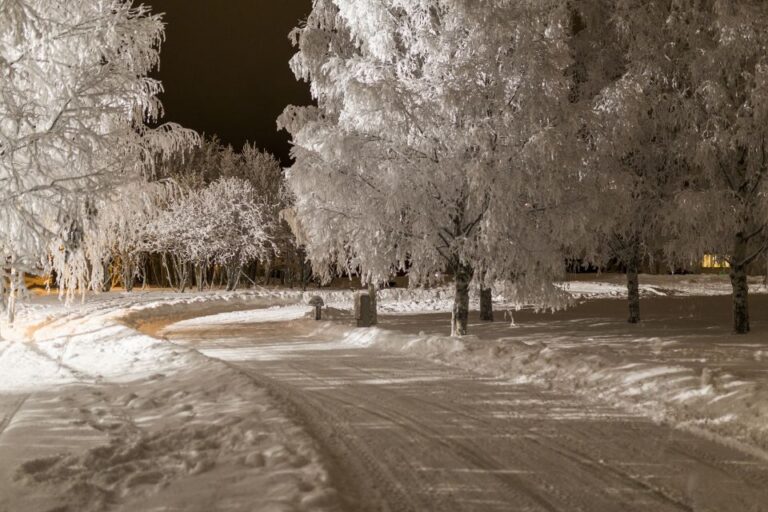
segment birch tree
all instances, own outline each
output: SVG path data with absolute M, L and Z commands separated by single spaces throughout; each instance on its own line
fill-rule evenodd
M 266 259 L 275 252 L 273 240 L 274 224 L 266 206 L 260 199 L 251 183 L 237 177 L 219 179 L 203 189 L 189 191 L 176 197 L 164 212 L 158 215 L 149 228 L 147 249 L 154 252 L 171 254 L 175 259 L 174 268 L 185 268 L 189 263 L 198 268 L 204 268 L 209 264 L 221 266 L 227 273 L 227 289 L 231 291 L 237 288 L 242 267 L 253 260 Z M 183 288 L 187 275 L 180 275 L 178 281 Z
M 605 87 L 595 99 L 592 132 L 597 167 L 608 180 L 602 189 L 609 199 L 603 218 L 616 220 L 608 223 L 610 252 L 627 266 L 631 321 L 640 320 L 636 269 L 641 259 L 663 247 L 670 263 L 699 260 L 704 253 L 716 253 L 728 260 L 733 291 L 733 328 L 736 333 L 749 332 L 747 267 L 763 255 L 768 247 L 768 212 L 765 201 L 768 161 L 765 157 L 768 107 L 767 83 L 768 5 L 754 0 L 689 2 L 685 1 L 645 2 L 638 0 L 625 0 L 610 6 L 614 28 L 622 47 L 624 68 L 619 79 Z
M 169 181 L 147 182 L 142 180 L 119 188 L 95 206 L 94 212 L 86 222 L 81 246 L 91 274 L 79 280 L 92 283 L 91 287 L 96 290 L 104 289 L 100 284 L 112 279 L 110 267 L 119 262 L 119 273 L 124 289 L 130 292 L 148 254 L 148 240 L 152 237 L 151 228 L 155 221 L 162 213 L 177 192 L 177 186 Z
M 164 31 L 160 16 L 150 14 L 149 8 L 122 0 L 63 2 L 56 0 L 5 0 L 0 3 L 0 226 L 0 251 L 14 274 L 43 271 L 46 264 L 66 264 L 66 268 L 55 268 L 60 286 L 87 285 L 67 273 L 76 266 L 68 255 L 75 253 L 87 208 L 85 203 L 151 171 L 156 155 L 178 150 L 196 139 L 195 134 L 170 123 L 150 129 L 163 113 L 157 96 L 162 90 L 161 83 L 147 75 L 157 65 Z M 46 258 L 56 251 L 63 255 Z
M 275 228 L 274 217 L 270 215 L 268 205 L 261 200 L 251 182 L 236 178 L 221 178 L 200 192 L 199 200 L 201 207 L 199 212 L 201 216 L 196 224 L 204 226 L 212 235 L 208 242 L 213 254 L 213 262 L 227 269 L 227 290 L 232 291 L 237 289 L 243 266 L 255 260 L 266 260 L 277 252 L 273 241 Z
M 686 27 L 686 43 L 691 49 L 688 63 L 691 82 L 690 108 L 691 122 L 689 144 L 693 169 L 690 193 L 684 195 L 683 210 L 691 227 L 688 244 L 694 248 L 693 255 L 699 256 L 705 252 L 722 255 L 729 264 L 733 296 L 733 331 L 741 334 L 749 332 L 747 268 L 765 253 L 768 246 L 768 102 L 768 3 L 754 0 L 716 1 L 698 7 L 691 6 L 676 13 L 679 26 Z
M 295 162 L 286 177 L 296 199 L 296 209 L 309 239 L 308 251 L 316 272 L 329 274 L 331 269 L 360 270 L 365 281 L 384 281 L 394 270 L 408 267 L 412 284 L 428 284 L 437 271 L 448 269 L 454 276 L 455 288 L 452 334 L 466 334 L 469 284 L 480 267 L 487 283 L 516 276 L 522 290 L 534 291 L 540 300 L 548 282 L 563 271 L 561 235 L 578 233 L 578 214 L 539 230 L 553 211 L 567 203 L 561 194 L 571 189 L 560 185 L 575 176 L 554 157 L 559 146 L 569 143 L 557 127 L 564 121 L 563 103 L 568 96 L 568 11 L 558 2 L 419 2 L 356 2 L 316 0 L 306 25 L 292 33 L 300 51 L 291 62 L 297 78 L 308 80 L 319 107 L 287 108 L 278 123 L 293 135 Z M 539 172 L 544 166 L 551 170 L 546 176 Z
M 677 215 L 676 200 L 688 177 L 681 136 L 687 123 L 683 100 L 687 83 L 685 69 L 681 67 L 682 56 L 677 24 L 670 22 L 674 2 L 626 1 L 600 5 L 601 19 L 611 21 L 605 25 L 593 22 L 585 31 L 585 38 L 599 43 L 586 50 L 585 59 L 605 63 L 605 58 L 589 53 L 602 47 L 615 48 L 611 67 L 603 70 L 606 75 L 596 78 L 603 83 L 592 101 L 588 128 L 591 151 L 587 158 L 602 180 L 598 192 L 603 199 L 597 211 L 595 226 L 603 235 L 597 238 L 603 263 L 611 259 L 626 269 L 630 324 L 640 322 L 639 272 L 643 263 L 662 252 L 666 241 L 681 236 L 673 219 Z

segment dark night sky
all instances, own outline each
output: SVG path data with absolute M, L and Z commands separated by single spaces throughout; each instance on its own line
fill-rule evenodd
M 165 13 L 166 41 L 162 47 L 160 72 L 156 74 L 163 82 L 166 92 L 161 97 L 166 113 L 165 121 L 173 121 L 209 135 L 215 134 L 238 150 L 247 139 L 271 152 L 287 163 L 289 145 L 287 132 L 276 130 L 276 118 L 287 104 L 306 104 L 310 102 L 308 84 L 297 82 L 288 66 L 288 61 L 295 51 L 287 37 L 290 30 L 308 15 L 311 8 L 311 0 L 144 0 L 157 13 Z

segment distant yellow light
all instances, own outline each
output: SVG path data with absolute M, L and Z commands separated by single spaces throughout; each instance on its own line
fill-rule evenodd
M 729 268 L 730 266 L 728 262 L 721 258 L 715 255 L 705 254 L 702 259 L 701 267 L 707 269 L 716 269 Z

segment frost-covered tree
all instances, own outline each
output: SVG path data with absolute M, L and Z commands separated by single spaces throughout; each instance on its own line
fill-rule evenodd
M 413 2 L 389 1 L 356 2 L 316 0 L 306 25 L 292 33 L 300 51 L 291 62 L 297 78 L 308 80 L 319 107 L 287 108 L 278 123 L 293 135 L 295 163 L 286 176 L 296 200 L 296 210 L 308 238 L 308 252 L 317 273 L 338 269 L 361 272 L 365 281 L 384 281 L 395 269 L 407 267 L 412 284 L 428 284 L 437 271 L 449 270 L 456 280 L 452 333 L 466 334 L 469 284 L 480 268 L 486 283 L 514 278 L 520 290 L 535 292 L 535 299 L 551 299 L 542 293 L 547 283 L 563 271 L 563 235 L 574 236 L 580 228 L 579 215 L 562 216 L 560 223 L 551 222 L 553 213 L 566 205 L 578 179 L 574 168 L 554 156 L 569 143 L 560 128 L 566 118 L 563 106 L 568 96 L 567 68 L 570 64 L 568 10 L 561 2 L 474 2 L 467 0 Z
M 202 135 L 199 144 L 186 148 L 174 154 L 168 159 L 158 162 L 155 174 L 158 179 L 169 180 L 176 183 L 183 189 L 196 189 L 201 188 L 221 177 L 222 157 L 225 147 L 217 137 Z
M 267 208 L 249 181 L 233 177 L 219 179 L 203 189 L 193 190 L 176 198 L 155 220 L 149 229 L 150 235 L 148 248 L 155 252 L 169 253 L 176 258 L 175 268 L 184 269 L 188 263 L 204 269 L 209 264 L 221 266 L 227 272 L 227 290 L 234 290 L 238 284 L 242 267 L 254 260 L 266 259 L 274 253 L 273 233 L 274 223 L 266 212 Z M 186 273 L 178 278 L 182 290 L 186 281 Z
M 729 264 L 733 295 L 733 328 L 736 333 L 749 332 L 747 267 L 763 255 L 768 247 L 768 105 L 768 3 L 756 0 L 713 0 L 695 5 L 688 5 L 676 11 L 673 18 L 680 30 L 684 30 L 686 47 L 690 49 L 687 65 L 691 84 L 688 102 L 691 121 L 687 146 L 691 155 L 692 172 L 690 192 L 683 196 L 683 209 L 690 227 L 687 245 L 694 247 L 691 256 L 696 257 L 705 252 L 723 255 Z
M 749 264 L 762 256 L 768 247 L 768 210 L 765 202 L 768 161 L 765 157 L 768 107 L 766 50 L 768 46 L 768 3 L 752 0 L 660 1 L 625 0 L 606 5 L 621 52 L 622 71 L 616 80 L 603 87 L 594 99 L 594 113 L 588 131 L 594 165 L 603 177 L 604 212 L 603 217 L 611 254 L 627 267 L 630 298 L 630 322 L 640 319 L 636 270 L 642 258 L 657 253 L 662 246 L 669 262 L 697 260 L 706 252 L 723 255 L 729 263 L 733 292 L 734 330 L 739 333 L 749 332 L 746 271 Z M 595 45 L 587 53 L 601 47 Z
M 116 270 L 126 291 L 132 291 L 134 281 L 141 271 L 148 252 L 147 244 L 152 235 L 150 228 L 174 195 L 178 193 L 176 185 L 170 182 L 147 182 L 142 180 L 119 188 L 95 206 L 94 211 L 85 224 L 81 247 L 89 264 L 90 277 L 79 278 L 83 281 L 92 283 L 93 289 L 104 289 L 110 287 L 98 283 L 109 283 L 112 279 L 111 268 Z
M 626 269 L 629 304 L 629 323 L 640 322 L 640 304 L 638 274 L 643 262 L 659 255 L 667 240 L 679 236 L 675 229 L 676 198 L 685 183 L 687 167 L 681 148 L 680 139 L 686 122 L 683 103 L 686 71 L 679 66 L 681 55 L 676 25 L 668 22 L 674 2 L 623 1 L 615 3 L 593 2 L 589 17 L 584 20 L 580 39 L 590 43 L 579 55 L 579 60 L 601 64 L 601 73 L 593 73 L 585 79 L 586 90 L 595 96 L 589 99 L 585 142 L 589 171 L 598 173 L 599 186 L 595 189 L 601 199 L 593 227 L 602 235 L 596 238 L 603 263 L 610 258 Z
M 198 287 L 202 289 L 201 273 L 204 272 L 210 262 L 211 249 L 206 238 L 208 233 L 200 222 L 202 216 L 198 198 L 198 191 L 193 189 L 179 189 L 164 207 L 146 228 L 146 237 L 143 249 L 152 254 L 159 254 L 163 271 L 169 286 L 180 292 L 184 292 L 189 282 L 190 264 L 199 276 Z
M 269 205 L 264 203 L 253 185 L 248 181 L 237 178 L 222 178 L 200 192 L 199 200 L 202 206 L 200 223 L 212 232 L 211 245 L 213 249 L 213 262 L 227 268 L 227 290 L 233 290 L 237 287 L 243 266 L 255 260 L 266 260 L 274 254 L 276 249 L 273 240 L 275 226 L 273 217 L 268 214 Z
M 170 124 L 149 128 L 163 114 L 157 96 L 162 90 L 161 84 L 147 75 L 159 63 L 159 49 L 164 33 L 162 21 L 145 6 L 133 6 L 131 1 L 120 0 L 63 2 L 56 0 L 4 0 L 0 5 L 0 226 L 0 252 L 13 273 L 42 271 L 44 261 L 66 264 L 66 268 L 55 268 L 61 286 L 86 285 L 66 273 L 75 266 L 69 261 L 88 210 L 85 200 L 93 200 L 120 185 L 136 179 L 151 168 L 157 155 L 182 147 L 195 139 L 194 133 Z M 50 252 L 63 252 L 63 256 L 48 259 Z
M 253 187 L 265 214 L 273 226 L 273 241 L 280 255 L 281 262 L 287 266 L 288 262 L 298 259 L 303 260 L 288 226 L 279 219 L 279 212 L 287 206 L 288 194 L 285 194 L 283 171 L 277 159 L 271 154 L 259 149 L 254 143 L 246 143 L 239 152 L 231 146 L 225 146 L 215 136 L 205 138 L 204 142 L 198 147 L 191 148 L 160 167 L 160 175 L 176 182 L 183 188 L 193 190 L 200 189 L 222 177 L 234 177 L 248 181 Z M 260 263 L 264 264 L 263 271 L 268 274 L 276 254 L 271 254 L 268 258 L 253 262 L 243 269 L 245 277 L 255 283 Z M 197 277 L 205 277 L 200 273 L 204 268 L 195 264 Z

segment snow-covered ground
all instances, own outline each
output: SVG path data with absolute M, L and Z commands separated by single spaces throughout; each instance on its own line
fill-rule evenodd
M 660 296 L 711 296 L 730 295 L 732 290 L 729 278 L 726 274 L 689 274 L 685 275 L 640 275 L 640 294 L 647 297 Z M 602 298 L 613 297 L 622 298 L 627 296 L 626 277 L 622 274 L 601 274 L 596 277 L 592 274 L 577 274 L 569 276 L 569 280 L 558 285 L 565 291 L 577 298 Z M 749 278 L 750 294 L 763 294 L 768 293 L 762 276 L 754 276 Z
M 717 436 L 723 444 L 680 428 L 669 410 L 651 395 L 637 403 L 609 390 L 601 394 L 599 386 L 571 386 L 567 379 L 550 381 L 547 371 L 558 365 L 557 356 L 547 364 L 534 363 L 529 374 L 516 375 L 515 352 L 522 358 L 532 355 L 528 342 L 515 345 L 514 335 L 543 339 L 571 335 L 576 346 L 592 327 L 611 345 L 622 344 L 622 329 L 665 329 L 674 337 L 679 315 L 688 320 L 681 331 L 696 334 L 701 327 L 728 326 L 727 297 L 649 297 L 643 304 L 648 321 L 641 326 L 624 326 L 626 303 L 615 299 L 592 299 L 570 311 L 542 316 L 527 310 L 516 312 L 517 328 L 503 322 L 490 325 L 473 322 L 474 338 L 454 339 L 440 334 L 448 329 L 448 315 L 438 313 L 416 314 L 414 304 L 405 304 L 411 315 L 382 315 L 380 329 L 349 329 L 350 311 L 330 309 L 334 321 L 316 323 L 291 307 L 212 316 L 213 326 L 203 319 L 169 325 L 164 331 L 175 342 L 195 346 L 205 354 L 231 362 L 247 373 L 266 377 L 266 382 L 300 410 L 302 421 L 343 466 L 331 472 L 344 497 L 365 504 L 348 510 L 375 509 L 480 512 L 495 510 L 705 511 L 758 510 L 768 501 L 764 485 L 768 472 L 768 460 L 756 446 L 737 445 L 730 436 Z M 654 363 L 643 369 L 622 368 L 627 358 L 642 363 L 643 354 L 624 354 L 614 345 L 618 358 L 605 363 L 626 380 L 626 387 L 657 383 L 653 379 L 670 373 L 670 368 Z M 584 352 L 571 352 L 573 358 L 600 356 L 600 348 L 585 343 Z
M 196 297 L 157 293 L 128 295 L 104 294 L 69 312 L 57 304 L 37 303 L 27 310 L 24 320 L 12 331 L 6 328 L 0 345 L 0 510 L 16 511 L 177 510 L 206 512 L 216 510 L 335 510 L 335 495 L 312 439 L 286 416 L 266 391 L 240 372 L 219 361 L 140 333 L 122 322 L 124 317 L 149 317 L 172 306 L 180 312 L 215 310 L 219 307 L 263 306 L 256 293 Z
M 627 297 L 619 276 L 608 275 L 599 281 L 575 280 L 561 285 L 579 299 L 574 307 L 555 313 L 539 313 L 498 302 L 496 316 L 503 321 L 490 324 L 475 321 L 470 327 L 471 335 L 460 339 L 448 337 L 448 315 L 425 314 L 383 316 L 378 329 L 358 329 L 345 335 L 346 342 L 412 354 L 477 372 L 567 391 L 575 391 L 594 400 L 623 405 L 657 419 L 758 452 L 768 451 L 768 298 L 765 287 L 756 279 L 751 283 L 752 333 L 743 337 L 730 333 L 730 285 L 726 276 L 704 275 L 680 276 L 643 276 L 641 309 L 644 321 L 637 326 L 626 324 L 627 307 L 625 301 L 615 299 Z M 403 309 L 414 312 L 412 304 Z
M 751 278 L 753 332 L 745 337 L 730 334 L 730 285 L 727 275 L 641 275 L 643 323 L 637 326 L 626 325 L 626 303 L 626 288 L 623 275 L 605 274 L 597 277 L 576 275 L 559 286 L 577 300 L 572 308 L 558 313 L 536 313 L 498 299 L 495 304 L 498 323 L 473 323 L 470 336 L 460 339 L 447 337 L 448 317 L 434 314 L 451 310 L 452 294 L 448 287 L 431 290 L 384 289 L 378 301 L 382 318 L 380 328 L 351 330 L 341 326 L 339 334 L 344 343 L 384 348 L 423 357 L 475 371 L 577 392 L 596 400 L 625 405 L 657 419 L 753 449 L 768 450 L 768 315 L 768 298 L 761 278 Z M 196 319 L 189 324 L 282 321 L 300 317 L 302 308 L 272 308 L 268 310 L 237 312 Z M 328 317 L 344 321 L 350 319 L 350 294 L 335 292 L 326 295 Z M 510 329 L 509 319 L 514 319 L 516 325 Z
M 291 419 L 286 407 L 244 374 L 225 363 L 149 335 L 174 317 L 177 327 L 210 327 L 257 322 L 287 322 L 307 315 L 306 301 L 316 293 L 324 298 L 331 321 L 320 324 L 341 344 L 378 347 L 516 381 L 576 392 L 595 401 L 621 405 L 668 423 L 708 435 L 758 454 L 768 448 L 768 302 L 763 285 L 753 282 L 753 333 L 742 337 L 730 335 L 729 284 L 726 276 L 641 276 L 644 322 L 638 326 L 626 325 L 623 276 L 606 275 L 590 280 L 579 277 L 561 285 L 581 303 L 558 313 L 537 313 L 500 300 L 495 304 L 498 318 L 516 319 L 487 324 L 472 322 L 471 336 L 457 340 L 446 335 L 452 294 L 448 288 L 414 291 L 395 289 L 380 292 L 381 324 L 375 330 L 350 328 L 351 291 L 299 291 L 264 289 L 227 294 L 215 292 L 182 295 L 165 292 L 112 293 L 94 296 L 68 310 L 52 297 L 38 297 L 23 309 L 16 327 L 0 326 L 0 478 L 0 510 L 329 510 L 338 506 L 324 462 L 310 436 Z

